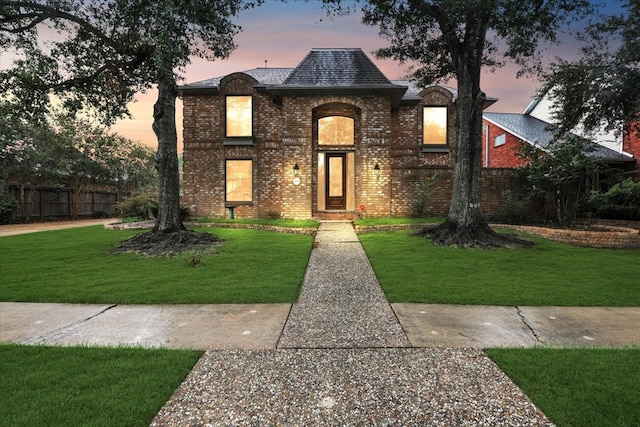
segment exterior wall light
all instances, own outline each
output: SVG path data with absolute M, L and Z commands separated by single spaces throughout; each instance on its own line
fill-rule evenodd
M 378 176 L 380 172 L 380 167 L 378 163 L 376 163 L 373 170 L 374 176 Z
M 297 163 L 296 162 L 293 168 L 294 174 L 295 175 L 299 175 L 299 167 Z

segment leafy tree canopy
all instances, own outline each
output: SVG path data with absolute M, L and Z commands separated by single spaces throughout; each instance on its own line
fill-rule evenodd
M 553 72 L 548 75 L 545 90 L 549 90 L 556 103 L 556 118 L 562 130 L 568 131 L 580 124 L 587 131 L 602 129 L 619 131 L 621 123 L 631 123 L 639 119 L 640 111 L 640 0 L 627 0 L 623 14 L 608 17 L 587 27 L 581 38 L 587 43 L 581 50 L 582 58 L 576 61 L 566 61 L 560 60 L 554 65 Z M 640 132 L 640 125 L 635 131 Z
M 460 60 L 461 54 L 474 48 L 471 29 L 482 26 L 483 43 L 479 47 L 481 51 L 481 65 L 487 67 L 500 67 L 509 59 L 522 66 L 521 72 L 541 71 L 542 59 L 541 45 L 547 42 L 556 42 L 564 24 L 587 16 L 591 9 L 588 0 L 542 0 L 532 1 L 510 0 L 370 0 L 364 8 L 364 23 L 379 26 L 381 36 L 389 40 L 391 46 L 380 49 L 375 53 L 380 57 L 413 62 L 412 77 L 425 84 L 450 78 L 459 78 Z
M 0 89 L 22 107 L 41 112 L 49 102 L 49 94 L 55 94 L 70 110 L 95 109 L 106 124 L 128 113 L 127 106 L 137 92 L 149 89 L 159 78 L 162 73 L 179 73 L 188 62 L 191 55 L 212 59 L 226 57 L 234 48 L 233 37 L 240 29 L 229 20 L 238 13 L 243 0 L 204 0 L 194 1 L 172 0 L 153 1 L 137 0 L 38 0 L 28 1 L 0 0 L 0 46 L 14 49 L 19 56 L 13 67 L 0 73 Z

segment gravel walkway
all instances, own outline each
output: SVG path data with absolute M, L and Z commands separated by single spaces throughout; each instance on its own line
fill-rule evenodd
M 311 254 L 304 281 L 298 302 L 294 304 L 277 348 L 308 348 L 409 347 L 410 343 L 387 301 L 366 255 L 350 222 L 325 222 L 320 225 L 315 241 L 315 247 Z
M 171 399 L 156 416 L 151 426 L 491 426 L 548 426 L 552 425 L 507 377 L 478 349 L 333 349 L 315 350 L 301 349 L 296 350 L 238 351 L 208 351 Z
M 409 348 L 408 339 L 386 300 L 351 224 L 347 223 L 323 223 L 318 232 L 299 300 L 293 307 L 276 350 L 208 350 L 182 384 L 153 420 L 152 426 L 550 426 L 550 422 L 490 359 L 478 348 Z

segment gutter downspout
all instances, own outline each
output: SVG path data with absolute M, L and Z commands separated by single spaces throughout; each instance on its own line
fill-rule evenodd
M 486 123 L 482 126 L 484 127 L 485 139 L 485 168 L 489 168 L 490 163 L 489 142 L 489 127 Z

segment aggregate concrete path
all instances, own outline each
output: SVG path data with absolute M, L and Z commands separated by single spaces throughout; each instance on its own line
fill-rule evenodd
M 294 304 L 277 348 L 310 348 L 409 347 L 409 342 L 401 326 L 388 303 L 351 222 L 322 222 L 318 228 L 298 302 Z

